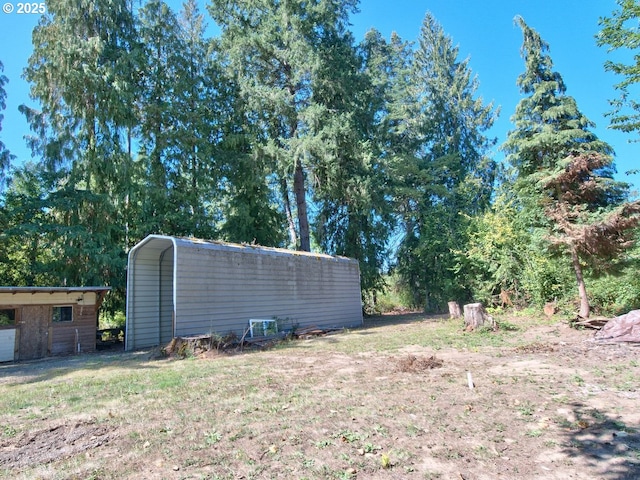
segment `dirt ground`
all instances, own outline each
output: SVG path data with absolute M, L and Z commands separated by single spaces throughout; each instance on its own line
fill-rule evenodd
M 182 380 L 174 387 L 168 382 L 163 395 L 143 389 L 123 400 L 116 396 L 104 404 L 96 402 L 95 410 L 71 409 L 68 415 L 49 417 L 43 412 L 0 416 L 0 476 L 19 478 L 316 479 L 454 479 L 458 480 L 511 479 L 640 479 L 640 347 L 633 344 L 604 344 L 593 342 L 593 331 L 577 331 L 560 322 L 516 332 L 512 341 L 500 345 L 457 348 L 408 343 L 388 351 L 366 348 L 368 338 L 426 338 L 438 327 L 439 321 L 416 321 L 416 317 L 369 319 L 367 328 L 333 336 L 296 341 L 294 345 L 253 354 L 233 355 L 210 355 L 186 361 L 118 358 L 129 354 L 103 353 L 103 364 L 121 363 L 123 369 L 141 368 L 174 369 Z M 90 355 L 0 367 L 0 393 L 43 378 L 61 381 L 65 373 L 80 371 Z M 351 354 L 348 344 L 363 346 Z

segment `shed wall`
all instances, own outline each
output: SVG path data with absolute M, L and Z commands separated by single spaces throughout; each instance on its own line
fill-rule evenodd
M 250 318 L 269 319 L 275 317 L 288 320 L 300 326 L 313 325 L 324 327 L 361 325 L 362 320 L 358 264 L 341 259 L 320 258 L 303 255 L 293 255 L 288 256 L 237 251 L 217 250 L 203 251 L 197 248 L 186 248 L 180 251 L 176 279 L 176 336 L 185 336 L 211 332 L 222 334 L 232 331 L 241 335 Z
M 357 261 L 344 258 L 225 244 L 214 244 L 169 237 L 149 236 L 130 252 L 127 306 L 127 350 L 150 347 L 167 342 L 174 336 L 185 336 L 212 333 L 225 334 L 231 331 L 241 336 L 251 318 L 268 319 L 276 317 L 285 321 L 287 327 L 316 325 L 322 327 L 341 327 L 362 325 L 362 317 L 359 267 Z
M 128 275 L 127 298 L 127 327 L 125 331 L 125 349 L 130 350 L 136 348 L 145 348 L 161 344 L 161 339 L 173 336 L 172 320 L 173 316 L 173 265 L 174 249 L 172 241 L 166 238 L 150 242 L 142 248 L 135 249 L 130 252 Z
M 174 306 L 173 290 L 174 258 L 174 248 L 172 247 L 164 252 L 160 259 L 160 283 L 159 287 L 160 291 L 160 345 L 164 345 L 170 342 L 173 337 L 173 322 Z
M 93 305 L 73 305 L 73 321 L 69 322 L 51 323 L 51 340 L 50 353 L 53 355 L 74 353 L 78 353 L 78 348 L 83 352 L 91 352 L 95 351 L 96 343 L 97 317 L 96 307 Z
M 73 304 L 86 305 L 94 305 L 98 302 L 98 297 L 95 292 L 73 292 L 40 292 L 32 293 L 28 292 L 8 293 L 0 293 L 0 305 L 7 305 L 11 306 L 24 305 L 69 305 Z
M 102 298 L 99 287 L 96 291 L 78 289 L 58 290 L 54 287 L 50 289 L 46 287 L 0 287 L 0 308 L 16 310 L 16 326 L 0 328 L 0 361 L 37 359 L 50 355 L 69 354 L 77 352 L 79 343 L 81 352 L 90 352 L 96 349 L 97 314 Z M 72 320 L 67 322 L 53 322 L 53 310 L 55 306 L 72 306 Z

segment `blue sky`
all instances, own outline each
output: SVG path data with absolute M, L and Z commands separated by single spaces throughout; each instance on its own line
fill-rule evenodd
M 599 31 L 598 18 L 610 15 L 616 8 L 615 0 L 396 0 L 361 0 L 359 13 L 352 17 L 352 30 L 357 41 L 361 40 L 368 29 L 377 28 L 387 39 L 394 30 L 405 40 L 416 41 L 425 13 L 430 11 L 459 48 L 461 58 L 470 57 L 470 66 L 479 80 L 478 94 L 501 108 L 500 117 L 490 133 L 502 143 L 512 126 L 510 119 L 520 98 L 515 81 L 524 68 L 519 51 L 522 40 L 520 29 L 514 25 L 513 18 L 520 14 L 530 26 L 536 29 L 549 44 L 556 70 L 561 73 L 567 86 L 567 93 L 575 98 L 581 111 L 596 124 L 595 133 L 615 148 L 618 178 L 632 183 L 635 189 L 640 189 L 640 175 L 626 176 L 624 172 L 639 167 L 640 143 L 632 143 L 633 136 L 608 129 L 609 120 L 603 116 L 609 109 L 608 100 L 617 96 L 613 86 L 617 80 L 613 74 L 604 72 L 603 64 L 608 57 L 606 50 L 595 45 L 595 34 Z M 21 162 L 31 157 L 23 139 L 28 132 L 28 126 L 18 111 L 18 106 L 23 103 L 31 104 L 28 95 L 28 85 L 20 78 L 31 51 L 31 31 L 37 23 L 39 14 L 15 14 L 16 1 L 8 0 L 14 7 L 14 13 L 0 13 L 0 60 L 5 65 L 4 75 L 8 77 L 6 108 L 0 138 Z M 169 3 L 179 7 L 179 1 L 173 0 Z M 205 0 L 200 3 L 204 12 Z

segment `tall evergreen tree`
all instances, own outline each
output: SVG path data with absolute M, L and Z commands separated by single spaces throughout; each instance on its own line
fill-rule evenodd
M 614 86 L 621 93 L 618 98 L 610 101 L 613 109 L 609 114 L 612 128 L 631 133 L 640 133 L 640 102 L 636 101 L 640 76 L 640 58 L 637 53 L 640 42 L 640 33 L 637 26 L 640 15 L 640 6 L 636 0 L 615 0 L 619 8 L 613 12 L 610 17 L 601 18 L 599 22 L 602 28 L 597 37 L 598 46 L 609 46 L 609 52 L 616 51 L 626 51 L 630 53 L 625 61 L 608 60 L 605 64 L 605 69 L 622 77 L 621 81 Z
M 267 165 L 256 155 L 250 152 L 247 144 L 242 152 L 240 144 L 236 144 L 234 149 L 226 153 L 228 163 L 223 183 L 225 193 L 222 210 L 224 219 L 220 233 L 225 241 L 239 242 L 269 246 L 282 247 L 285 243 L 285 236 L 284 229 L 285 219 L 283 213 L 278 209 L 276 191 L 264 180 L 268 175 Z
M 58 281 L 55 270 L 55 253 L 52 247 L 57 243 L 52 234 L 52 223 L 48 201 L 49 189 L 46 179 L 47 173 L 40 165 L 29 162 L 12 172 L 11 181 L 3 195 L 0 210 L 0 283 L 4 285 L 29 286 L 56 285 Z
M 319 78 L 323 61 L 319 53 L 325 44 L 346 31 L 349 13 L 355 9 L 356 0 L 304 2 L 300 0 L 273 2 L 269 0 L 213 0 L 209 10 L 214 20 L 222 29 L 222 47 L 229 54 L 230 69 L 235 75 L 243 99 L 246 103 L 247 120 L 253 124 L 255 137 L 253 148 L 265 152 L 275 162 L 274 169 L 278 176 L 285 212 L 295 211 L 288 202 L 291 185 L 295 199 L 296 224 L 299 249 L 310 250 L 310 229 L 307 198 L 309 190 L 308 178 L 315 164 L 309 142 L 314 140 L 309 125 L 315 112 L 313 86 L 324 79 Z
M 5 173 L 9 167 L 11 161 L 14 157 L 0 139 L 0 186 L 4 181 Z M 0 63 L 0 112 L 6 109 L 6 95 L 5 86 L 9 79 L 1 73 L 5 69 L 1 61 Z M 0 113 L 0 132 L 2 131 L 2 122 L 4 117 L 2 113 Z
M 130 133 L 135 121 L 133 105 L 135 78 L 132 68 L 132 54 L 136 41 L 133 17 L 129 3 L 123 0 L 111 1 L 96 0 L 80 4 L 63 0 L 54 0 L 47 5 L 47 13 L 43 15 L 33 33 L 34 48 L 24 75 L 31 85 L 31 96 L 42 108 L 41 112 L 24 106 L 20 109 L 25 113 L 34 131 L 31 146 L 51 174 L 49 187 L 53 192 L 50 198 L 55 233 L 58 282 L 71 285 L 106 284 L 116 287 L 124 295 L 125 237 L 124 203 L 127 197 L 130 165 Z M 116 299 L 119 294 L 115 292 L 109 299 Z
M 176 233 L 204 238 L 213 238 L 216 234 L 216 225 L 220 212 L 220 182 L 223 166 L 223 158 L 220 151 L 221 144 L 225 139 L 225 131 L 233 126 L 228 125 L 233 117 L 235 90 L 228 86 L 229 82 L 220 63 L 222 56 L 205 35 L 207 26 L 196 0 L 187 0 L 178 18 L 182 48 L 180 56 L 179 84 L 175 94 L 175 107 L 177 111 L 177 126 L 180 133 L 176 137 L 174 161 L 171 169 L 172 199 L 180 218 Z
M 206 25 L 195 0 L 187 0 L 178 16 L 161 0 L 151 0 L 140 12 L 140 36 L 144 54 L 139 57 L 143 81 L 138 106 L 140 117 L 141 158 L 149 187 L 141 199 L 143 212 L 140 227 L 143 234 L 152 232 L 212 238 L 216 236 L 222 200 L 219 186 L 224 169 L 222 163 L 221 146 L 227 129 L 233 129 L 229 122 L 236 120 L 234 99 L 235 91 L 218 64 L 220 53 L 205 36 Z
M 522 55 L 525 61 L 526 71 L 518 77 L 518 85 L 525 96 L 519 103 L 512 119 L 516 128 L 509 133 L 504 149 L 517 174 L 514 187 L 522 204 L 522 214 L 529 218 L 532 226 L 542 228 L 552 244 L 560 245 L 570 258 L 576 277 L 580 299 L 580 317 L 589 317 L 589 304 L 583 274 L 584 262 L 602 255 L 613 255 L 628 244 L 629 238 L 623 232 L 636 224 L 640 204 L 625 204 L 628 185 L 613 180 L 614 167 L 612 148 L 589 130 L 595 125 L 580 112 L 574 99 L 566 94 L 566 87 L 560 74 L 554 71 L 548 45 L 535 30 L 528 26 L 520 16 L 515 19 L 523 33 Z
M 460 62 L 458 50 L 432 15 L 427 13 L 423 22 L 413 63 L 412 80 L 409 85 L 414 99 L 412 132 L 408 137 L 415 146 L 412 157 L 399 157 L 396 178 L 402 179 L 396 200 L 399 204 L 404 227 L 403 238 L 398 257 L 399 270 L 413 294 L 415 304 L 423 304 L 428 311 L 442 309 L 451 298 L 463 298 L 466 294 L 462 280 L 454 272 L 454 251 L 464 249 L 463 241 L 467 217 L 460 213 L 478 214 L 488 205 L 495 174 L 495 163 L 485 156 L 495 141 L 487 138 L 485 132 L 491 127 L 496 116 L 492 104 L 485 105 L 483 99 L 477 96 L 478 80 L 471 76 L 468 59 Z
M 372 292 L 382 287 L 382 270 L 387 257 L 387 243 L 393 218 L 387 194 L 388 176 L 387 162 L 376 143 L 376 136 L 380 131 L 380 121 L 383 115 L 385 88 L 381 86 L 380 71 L 376 65 L 369 65 L 373 60 L 372 49 L 366 47 L 359 52 L 353 47 L 351 35 L 335 34 L 320 52 L 323 68 L 319 77 L 325 80 L 314 86 L 314 97 L 319 113 L 312 127 L 319 140 L 311 151 L 318 160 L 313 171 L 315 181 L 314 200 L 320 207 L 313 234 L 325 251 L 355 258 L 360 261 L 363 291 Z
M 565 158 L 573 152 L 583 152 L 596 151 L 606 155 L 613 154 L 612 148 L 590 131 L 595 125 L 580 112 L 574 99 L 566 94 L 566 87 L 561 75 L 553 69 L 553 62 L 548 53 L 549 46 L 534 29 L 530 28 L 521 17 L 516 17 L 516 22 L 523 30 L 523 42 L 521 53 L 525 62 L 525 71 L 517 78 L 517 84 L 525 97 L 521 99 L 512 118 L 515 129 L 510 131 L 503 148 L 508 155 L 507 160 L 517 169 L 517 189 L 526 190 L 528 185 L 527 176 L 543 169 L 553 167 L 560 158 Z M 607 166 L 608 174 L 614 173 L 612 166 Z
M 139 128 L 140 157 L 145 173 L 145 188 L 142 195 L 141 216 L 138 228 L 142 236 L 150 233 L 173 234 L 172 227 L 176 214 L 171 207 L 169 175 L 179 131 L 176 118 L 177 110 L 175 103 L 178 88 L 180 56 L 183 50 L 177 17 L 167 4 L 161 0 L 150 0 L 138 11 L 139 39 L 141 46 L 141 54 L 137 56 L 140 63 L 136 68 L 141 72 L 140 93 L 138 97 L 137 107 L 140 120 Z

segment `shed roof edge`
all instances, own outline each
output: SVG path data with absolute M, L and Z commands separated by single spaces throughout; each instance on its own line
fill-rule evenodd
M 292 250 L 281 248 L 247 244 L 242 244 L 212 240 L 207 240 L 190 237 L 176 237 L 152 234 L 148 236 L 135 246 L 132 250 L 141 248 L 145 244 L 154 239 L 158 239 L 171 241 L 176 246 L 180 245 L 188 247 L 201 247 L 206 248 L 235 250 L 245 252 L 257 252 L 269 254 L 296 256 L 300 256 L 352 262 L 358 262 L 355 259 L 343 256 L 320 253 Z
M 57 293 L 88 292 L 107 292 L 113 288 L 109 286 L 99 286 L 77 287 L 24 287 L 4 286 L 0 286 L 0 293 Z

